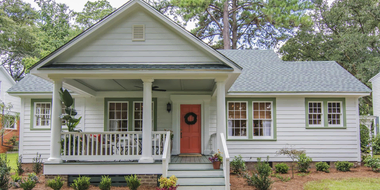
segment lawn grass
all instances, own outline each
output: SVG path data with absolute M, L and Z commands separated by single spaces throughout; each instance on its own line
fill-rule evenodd
M 376 190 L 380 189 L 380 179 L 378 178 L 351 178 L 347 179 L 343 179 L 337 180 L 326 179 L 318 181 L 312 181 L 305 184 L 304 187 L 305 190 L 343 190 L 341 189 L 348 190 Z
M 9 165 L 12 169 L 11 173 L 15 172 L 17 168 L 18 153 L 9 153 L 8 155 L 7 153 L 7 158 L 9 162 Z M 3 153 L 2 155 L 4 155 Z

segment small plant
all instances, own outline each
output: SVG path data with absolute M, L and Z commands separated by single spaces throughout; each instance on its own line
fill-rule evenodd
M 219 161 L 222 163 L 223 161 L 223 156 L 222 158 L 221 153 L 218 148 L 218 152 L 213 155 L 214 156 L 207 158 L 213 163 Z
M 22 177 L 20 176 L 16 173 L 17 174 L 15 174 L 11 176 L 12 180 L 11 185 L 16 188 L 19 188 L 19 184 L 21 181 Z
M 90 180 L 91 178 L 84 176 L 79 176 L 78 178 L 74 180 L 74 183 L 72 183 L 71 187 L 75 189 L 73 190 L 85 190 L 89 189 L 90 184 Z
M 257 164 L 255 168 L 256 172 L 251 176 L 246 176 L 248 184 L 249 185 L 253 186 L 258 190 L 268 190 L 272 184 L 273 182 L 269 177 L 271 173 L 271 168 L 268 163 L 269 157 L 267 157 L 267 161 L 262 162 L 261 159 L 262 158 L 257 158 Z
M 312 162 L 312 159 L 309 157 L 305 155 L 307 154 L 303 153 L 301 154 L 300 154 L 298 158 L 298 162 L 297 163 L 299 172 L 307 172 L 310 167 L 310 163 Z
M 36 182 L 37 184 L 39 179 L 35 173 L 31 173 L 29 174 L 28 175 L 28 179 L 29 179 Z
M 329 173 L 329 170 L 330 166 L 325 162 L 319 162 L 315 164 L 316 168 L 317 171 L 321 171 L 324 172 Z
M 133 175 L 129 176 L 125 176 L 125 179 L 130 190 L 137 190 L 137 189 L 141 184 L 140 180 L 141 182 L 141 180 L 138 179 L 136 175 Z
M 18 158 L 17 163 L 16 162 L 17 166 L 16 172 L 18 175 L 22 175 L 24 173 L 24 169 L 22 167 L 22 156 L 21 154 Z
M 301 177 L 302 177 L 306 176 L 310 174 L 310 172 L 308 173 L 302 173 L 296 174 Z
M 379 172 L 380 170 L 380 159 L 378 158 L 373 158 L 372 156 L 368 156 L 370 157 L 367 157 L 364 161 L 366 167 L 369 167 L 373 170 L 371 171 Z
M 158 180 L 160 184 L 159 188 L 156 189 L 160 190 L 176 190 L 179 185 L 177 185 L 177 180 L 178 180 L 173 174 L 170 178 L 166 178 L 162 177 Z
M 290 146 L 290 148 L 284 147 L 286 148 L 283 148 L 276 152 L 277 154 L 282 155 L 288 156 L 292 161 L 291 164 L 292 178 L 294 178 L 294 168 L 296 161 L 299 157 L 302 154 L 306 152 L 303 150 L 297 150 L 292 147 L 294 146 Z
M 43 169 L 41 155 L 40 153 L 39 155 L 37 151 L 36 156 L 37 157 L 33 158 L 33 172 L 37 174 L 39 174 L 42 170 Z
M 10 175 L 11 167 L 9 167 L 8 159 L 6 154 L 2 155 L 0 155 L 0 189 L 3 190 L 8 190 L 10 186 Z
M 336 163 L 335 161 L 335 166 L 338 171 L 347 172 L 345 171 L 350 171 L 350 168 L 353 167 L 353 163 L 351 163 L 347 161 L 337 161 Z
M 288 173 L 289 168 L 287 164 L 283 163 L 278 163 L 280 164 L 276 164 L 275 167 L 276 173 L 280 173 L 283 174 Z
M 235 157 L 231 163 L 231 168 L 235 174 L 242 174 L 245 170 L 246 172 L 246 165 L 240 154 L 239 156 L 235 156 Z
M 274 176 L 279 179 L 283 182 L 286 182 L 291 180 L 291 177 L 282 177 L 281 175 L 277 174 Z
M 20 184 L 20 187 L 24 190 L 31 190 L 35 187 L 36 183 L 36 182 L 28 178 L 26 181 L 22 181 Z
M 54 190 L 60 190 L 62 188 L 63 184 L 63 183 L 60 176 L 56 176 L 54 179 L 50 180 L 47 182 L 47 186 L 53 189 Z
M 102 190 L 110 190 L 111 188 L 112 180 L 113 179 L 109 178 L 109 176 L 102 176 L 101 181 L 99 185 L 99 188 Z

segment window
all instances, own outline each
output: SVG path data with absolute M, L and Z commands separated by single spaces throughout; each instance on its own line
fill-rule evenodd
M 345 98 L 319 98 L 321 99 L 313 98 L 305 98 L 306 106 L 306 128 L 331 128 L 335 129 L 340 128 L 346 128 L 345 113 Z
M 39 128 L 50 128 L 51 108 L 51 102 L 34 102 L 34 119 L 35 119 L 34 123 L 34 127 Z
M 247 106 L 248 102 L 241 102 L 235 101 L 237 102 L 228 102 L 228 136 L 231 138 L 247 138 Z
M 128 102 L 109 102 L 109 107 L 108 105 L 109 110 L 108 111 L 109 127 L 109 131 L 128 131 Z
M 8 118 L 5 118 L 5 122 L 6 121 L 4 125 L 5 125 L 5 129 L 15 129 L 17 128 L 17 124 L 16 117 L 11 115 L 7 115 L 9 116 L 3 116 Z
M 253 138 L 265 138 L 272 137 L 273 132 L 272 131 L 273 127 L 272 121 L 273 123 L 272 114 L 272 102 L 255 102 L 254 100 L 253 105 Z
M 134 102 L 133 117 L 134 115 L 133 121 L 134 131 L 142 131 L 143 125 L 143 102 L 141 101 Z M 152 127 L 154 123 L 154 111 L 153 113 L 154 108 L 154 104 L 152 101 Z

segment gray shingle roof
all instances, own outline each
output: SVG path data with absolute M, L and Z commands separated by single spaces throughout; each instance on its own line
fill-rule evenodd
M 282 61 L 273 50 L 220 50 L 220 52 L 238 64 L 243 67 L 242 73 L 229 90 L 229 92 L 352 92 L 370 92 L 371 90 L 347 71 L 334 61 L 306 61 L 294 62 Z
M 57 70 L 61 69 L 70 70 L 92 70 L 103 69 L 116 70 L 125 69 L 132 70 L 136 69 L 161 70 L 182 70 L 186 69 L 187 70 L 191 69 L 196 70 L 228 70 L 233 71 L 233 68 L 227 65 L 219 64 L 180 64 L 182 65 L 176 64 L 109 64 L 106 63 L 102 64 L 54 64 L 42 67 L 39 69 Z
M 24 77 L 24 78 L 9 89 L 8 90 L 7 92 L 10 93 L 48 93 L 53 91 L 53 85 L 51 82 L 34 75 L 29 74 Z

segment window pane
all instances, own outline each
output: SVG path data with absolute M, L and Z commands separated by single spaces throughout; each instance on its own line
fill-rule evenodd
M 272 131 L 272 103 L 270 102 L 254 102 L 253 105 L 253 136 L 271 136 L 272 134 L 271 129 Z

